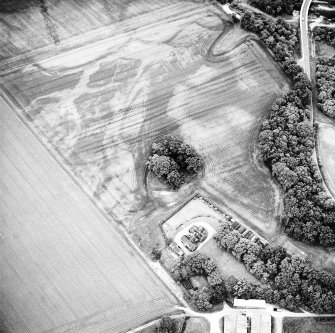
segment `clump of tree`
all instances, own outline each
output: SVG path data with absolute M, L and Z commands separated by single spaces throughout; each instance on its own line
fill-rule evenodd
M 263 121 L 259 138 L 262 157 L 271 170 L 273 175 L 282 187 L 285 193 L 284 200 L 284 221 L 285 230 L 292 238 L 309 243 L 330 246 L 335 244 L 335 202 L 325 192 L 321 176 L 312 157 L 314 146 L 314 130 L 310 122 L 310 112 L 296 90 L 292 90 L 289 94 L 277 99 L 271 109 L 269 119 Z
M 314 130 L 310 122 L 310 112 L 309 108 L 312 87 L 307 77 L 293 58 L 293 54 L 296 40 L 289 42 L 296 34 L 289 24 L 280 19 L 275 22 L 266 18 L 262 15 L 247 13 L 242 18 L 242 27 L 256 33 L 274 53 L 277 61 L 281 64 L 285 72 L 292 77 L 294 83 L 293 87 L 289 93 L 277 99 L 272 106 L 269 118 L 262 123 L 259 137 L 261 154 L 266 164 L 270 167 L 272 174 L 283 188 L 285 193 L 284 202 L 284 224 L 286 233 L 295 239 L 315 244 L 330 246 L 335 244 L 335 202 L 325 192 L 321 176 L 315 163 L 312 158 L 315 141 Z
M 286 58 L 291 58 L 294 62 L 293 56 L 298 40 L 296 31 L 291 25 L 281 18 L 277 19 L 276 21 L 269 19 L 265 18 L 263 14 L 247 12 L 242 16 L 241 22 L 241 26 L 246 30 L 252 31 L 257 34 L 260 38 L 268 47 L 275 55 L 276 60 L 281 62 L 286 60 Z
M 203 158 L 197 153 L 195 149 L 178 138 L 174 136 L 164 136 L 160 141 L 153 143 L 150 155 L 147 162 L 148 169 L 152 172 L 162 181 L 172 188 L 177 189 L 181 186 L 186 176 L 197 174 L 204 166 Z
M 318 105 L 319 108 L 323 113 L 332 118 L 335 118 L 335 55 L 333 58 L 319 57 L 316 64 L 316 82 Z
M 334 46 L 335 46 L 335 28 L 330 27 L 318 26 L 313 29 L 313 34 L 315 38 L 316 41 L 323 41 L 328 44 Z
M 285 14 L 292 15 L 294 10 L 300 10 L 303 0 L 249 0 L 250 4 L 254 6 L 271 15 L 276 16 Z
M 335 313 L 335 277 L 329 274 L 314 268 L 305 261 L 296 256 L 289 255 L 283 247 L 274 247 L 255 242 L 244 237 L 237 231 L 233 229 L 231 222 L 224 222 L 219 231 L 214 237 L 215 241 L 219 248 L 231 252 L 237 259 L 241 261 L 250 272 L 263 283 L 268 285 L 265 287 L 245 281 L 231 278 L 226 288 L 233 297 L 249 299 L 251 298 L 264 299 L 269 303 L 277 304 L 281 307 L 291 310 L 296 310 L 302 308 L 308 311 L 319 313 Z
M 177 325 L 176 320 L 167 315 L 164 315 L 159 321 L 155 329 L 155 332 L 158 333 L 176 333 L 177 331 Z
M 191 289 L 186 291 L 185 297 L 197 310 L 204 311 L 211 309 L 213 305 L 221 303 L 226 297 L 226 288 L 222 277 L 214 261 L 205 255 L 200 253 L 195 253 L 179 261 L 171 270 L 171 274 L 174 279 L 182 283 L 190 281 L 190 278 L 200 276 L 205 277 L 208 283 L 207 285 L 199 289 Z

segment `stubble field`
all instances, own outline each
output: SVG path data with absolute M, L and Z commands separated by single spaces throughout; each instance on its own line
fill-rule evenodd
M 70 330 L 80 332 L 96 332 L 108 329 L 114 332 L 123 332 L 161 314 L 171 310 L 176 300 L 114 226 L 110 224 L 94 205 L 53 158 L 7 104 L 1 98 L 0 105 L 1 113 L 0 124 L 1 142 L 0 177 L 0 215 L 1 219 L 0 262 L 0 323 L 0 331 L 9 332 L 42 332 L 53 329 L 59 332 Z

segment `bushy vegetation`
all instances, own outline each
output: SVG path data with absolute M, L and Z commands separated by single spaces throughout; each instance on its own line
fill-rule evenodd
M 322 271 L 313 268 L 305 261 L 296 256 L 289 255 L 283 247 L 273 247 L 252 241 L 244 237 L 237 231 L 233 229 L 231 222 L 225 222 L 214 237 L 217 244 L 221 249 L 231 252 L 237 259 L 241 261 L 250 272 L 262 282 L 269 285 L 265 287 L 234 278 L 229 280 L 227 287 L 229 292 L 234 297 L 248 299 L 252 298 L 261 299 L 265 299 L 267 303 L 277 304 L 281 307 L 291 310 L 295 310 L 300 307 L 308 311 L 319 313 L 335 313 L 335 278 L 331 275 Z
M 250 4 L 254 6 L 271 15 L 275 16 L 279 15 L 286 14 L 292 15 L 293 11 L 296 10 L 300 10 L 303 0 L 249 0 Z
M 194 148 L 174 136 L 164 136 L 160 141 L 153 143 L 150 157 L 147 162 L 148 168 L 162 181 L 170 187 L 177 190 L 184 181 L 185 176 L 197 174 L 203 167 L 204 162 L 201 156 L 196 152 Z
M 335 56 L 332 58 L 321 57 L 317 59 L 316 68 L 316 85 L 318 96 L 318 106 L 323 113 L 332 118 L 335 118 Z
M 269 48 L 275 55 L 276 61 L 283 61 L 287 58 L 292 58 L 298 41 L 297 34 L 296 30 L 288 23 L 284 20 L 280 18 L 275 21 L 270 19 L 265 18 L 263 15 L 256 13 L 246 12 L 243 16 L 241 20 L 241 26 L 245 29 L 253 32 L 257 34 L 260 38 Z
M 175 320 L 169 316 L 168 315 L 164 315 L 159 321 L 155 329 L 155 332 L 158 333 L 176 333 L 177 331 L 177 324 Z
M 226 290 L 224 281 L 214 261 L 205 255 L 200 253 L 195 253 L 181 260 L 172 268 L 171 273 L 174 279 L 180 282 L 189 281 L 191 277 L 201 276 L 206 278 L 207 282 L 207 285 L 199 289 L 191 289 L 186 292 L 185 297 L 196 309 L 203 311 L 211 309 L 213 305 L 221 303 L 226 297 Z
M 285 72 L 292 77 L 294 84 L 290 92 L 276 100 L 271 109 L 269 118 L 263 122 L 259 137 L 261 153 L 264 161 L 270 167 L 272 174 L 283 188 L 285 193 L 284 202 L 284 221 L 285 230 L 292 238 L 309 243 L 331 246 L 335 244 L 335 202 L 325 192 L 321 176 L 312 157 L 315 141 L 314 130 L 310 122 L 310 108 L 311 84 L 302 70 L 296 63 L 292 55 L 296 41 L 294 31 L 287 23 L 280 19 L 275 22 L 265 18 L 261 15 L 246 13 L 243 17 L 241 23 L 243 27 L 256 33 L 274 53 L 277 61 L 281 64 Z
M 313 29 L 313 33 L 316 41 L 323 41 L 330 45 L 335 46 L 335 28 L 329 27 L 318 26 Z

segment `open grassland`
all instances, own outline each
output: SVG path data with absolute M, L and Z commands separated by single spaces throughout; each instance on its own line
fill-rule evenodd
M 334 196 L 335 192 L 335 125 L 322 123 L 319 127 L 318 136 L 318 151 L 320 160 L 322 164 L 322 169 L 325 180 L 329 189 Z
M 239 261 L 230 253 L 219 248 L 218 247 L 214 239 L 211 239 L 198 251 L 205 254 L 209 257 L 214 260 L 219 269 L 221 274 L 226 281 L 230 276 L 234 276 L 235 278 L 242 279 L 246 280 L 252 283 L 259 284 L 259 280 L 252 275 L 246 268 L 243 263 Z
M 0 103 L 0 277 L 0 332 L 42 332 L 50 330 L 57 332 L 123 332 L 171 310 L 176 301 L 154 273 L 150 270 L 136 250 L 128 243 L 114 226 L 110 224 L 93 203 L 49 153 L 9 106 L 1 98 Z
M 204 318 L 198 317 L 191 317 L 186 320 L 186 324 L 185 329 L 183 332 L 184 333 L 209 333 L 210 331 L 210 325 L 208 321 Z
M 283 328 L 282 332 L 285 333 L 333 333 L 335 330 L 335 318 L 315 318 L 309 317 L 311 318 L 283 318 Z
M 268 170 L 259 166 L 255 153 L 259 124 L 275 97 L 289 89 L 287 83 L 269 55 L 255 42 L 242 43 L 242 31 L 228 34 L 231 26 L 214 6 L 188 1 L 180 3 L 169 1 L 151 12 L 135 17 L 141 24 L 140 28 L 129 30 L 131 19 L 122 21 L 123 28 L 116 34 L 104 40 L 19 68 L 2 76 L 1 80 L 6 90 L 18 101 L 31 125 L 52 150 L 58 152 L 81 184 L 113 218 L 126 224 L 128 228 L 141 229 L 140 235 L 149 241 L 157 238 L 150 234 L 153 224 L 158 231 L 158 223 L 169 207 L 179 204 L 197 188 L 184 186 L 178 193 L 163 191 L 156 196 L 146 191 L 144 166 L 150 145 L 157 137 L 167 133 L 180 135 L 204 156 L 206 165 L 204 178 L 196 184 L 211 194 L 213 200 L 237 212 L 242 218 L 251 222 L 263 233 L 272 233 L 276 226 L 276 217 L 279 213 L 278 191 L 271 181 Z M 231 39 L 231 51 L 223 53 L 220 47 L 226 37 Z

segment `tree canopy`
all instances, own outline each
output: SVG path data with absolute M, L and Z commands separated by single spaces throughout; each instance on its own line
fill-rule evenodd
M 318 106 L 323 113 L 332 118 L 335 118 L 335 55 L 333 58 L 319 57 L 316 63 L 316 84 L 317 92 Z
M 329 274 L 314 268 L 304 260 L 296 256 L 289 255 L 284 248 L 265 245 L 248 239 L 241 235 L 237 236 L 238 232 L 233 229 L 231 222 L 224 222 L 217 234 L 214 236 L 217 246 L 223 250 L 231 252 L 236 258 L 242 262 L 251 273 L 263 283 L 268 285 L 266 287 L 236 279 L 231 279 L 227 285 L 228 290 L 234 297 L 250 299 L 248 298 L 264 299 L 269 303 L 277 304 L 282 307 L 291 310 L 296 310 L 300 307 L 308 311 L 319 313 L 335 313 L 335 278 Z
M 162 139 L 152 144 L 151 154 L 148 159 L 147 164 L 148 168 L 162 181 L 170 187 L 177 190 L 183 182 L 186 175 L 193 175 L 198 173 L 203 168 L 204 164 L 203 158 L 197 153 L 195 149 L 178 138 L 174 136 L 164 136 Z
M 280 63 L 284 70 L 293 80 L 293 86 L 289 93 L 277 99 L 271 107 L 269 118 L 263 121 L 259 137 L 259 143 L 261 154 L 265 163 L 269 166 L 273 175 L 284 190 L 284 216 L 283 220 L 286 233 L 295 239 L 310 243 L 331 246 L 335 244 L 335 222 L 334 217 L 335 201 L 326 194 L 320 173 L 312 157 L 315 143 L 315 136 L 314 129 L 310 121 L 310 104 L 312 87 L 307 77 L 296 63 L 293 57 L 294 48 L 297 40 L 295 36 L 296 34 L 289 24 L 280 19 L 276 21 L 270 20 L 259 14 L 245 13 L 241 20 L 242 27 L 256 33 L 274 53 L 276 60 Z
M 250 0 L 250 4 L 254 6 L 271 15 L 276 16 L 286 14 L 292 15 L 294 9 L 295 10 L 300 10 L 303 0 Z
M 205 277 L 208 283 L 207 285 L 197 289 L 191 289 L 186 292 L 185 298 L 197 309 L 203 311 L 211 309 L 214 305 L 222 302 L 226 297 L 226 288 L 222 277 L 214 261 L 205 255 L 197 252 L 183 259 L 174 266 L 171 271 L 172 277 L 177 281 L 181 282 L 189 280 L 191 277 L 200 276 Z

